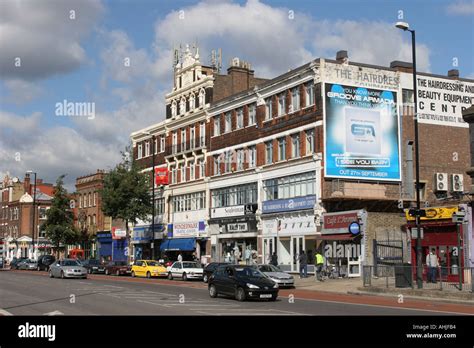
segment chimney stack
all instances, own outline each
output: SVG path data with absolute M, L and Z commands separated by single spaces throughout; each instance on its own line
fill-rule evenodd
M 228 75 L 231 78 L 232 94 L 238 93 L 245 90 L 249 89 L 253 86 L 251 83 L 254 77 L 254 70 L 251 70 L 251 66 L 250 63 L 243 61 L 236 57 L 232 59 L 230 66 L 227 70 Z
M 348 52 L 345 50 L 341 50 L 336 53 L 336 61 L 338 61 L 340 63 L 347 63 L 348 61 Z
M 448 71 L 448 77 L 453 78 L 459 78 L 459 70 L 457 69 L 452 69 Z
M 31 196 L 31 191 L 30 174 L 28 173 L 25 174 L 24 185 L 24 192 L 30 194 Z

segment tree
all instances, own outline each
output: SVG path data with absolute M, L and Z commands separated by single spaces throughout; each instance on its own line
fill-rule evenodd
M 120 219 L 125 220 L 127 245 L 129 249 L 127 258 L 129 264 L 130 262 L 130 243 L 129 222 L 136 224 L 138 219 L 147 220 L 152 212 L 152 202 L 149 187 L 150 187 L 149 176 L 145 173 L 141 172 L 141 169 L 132 157 L 130 160 L 131 146 L 128 145 L 122 155 L 122 162 L 120 163 L 104 177 L 104 185 L 101 191 L 102 201 L 102 210 L 106 216 L 110 216 L 113 219 Z
M 41 231 L 44 231 L 46 236 L 52 243 L 55 247 L 57 256 L 60 249 L 64 248 L 65 245 L 78 243 L 79 234 L 74 225 L 74 217 L 73 212 L 70 208 L 69 198 L 67 191 L 63 186 L 64 182 L 63 181 L 65 174 L 59 176 L 53 191 L 54 195 L 50 209 L 46 212 L 47 218 L 46 222 L 41 227 Z

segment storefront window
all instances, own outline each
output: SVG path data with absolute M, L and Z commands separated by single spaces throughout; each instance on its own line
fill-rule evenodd
M 310 195 L 315 193 L 315 172 L 309 172 L 307 173 L 301 174 L 274 179 L 266 180 L 264 183 L 265 200 L 283 199 L 296 197 Z
M 200 210 L 205 208 L 205 192 L 199 192 L 195 193 L 187 194 L 173 197 L 173 208 L 174 212 L 180 212 L 196 210 Z

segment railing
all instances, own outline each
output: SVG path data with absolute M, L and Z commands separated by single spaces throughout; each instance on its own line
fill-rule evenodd
M 369 265 L 363 266 L 362 278 L 364 287 L 401 288 L 417 288 L 416 269 L 416 265 L 406 264 L 394 264 L 392 265 L 377 265 L 377 267 Z M 474 292 L 474 268 L 470 267 L 462 267 L 461 271 L 454 265 L 450 267 L 444 267 L 430 268 L 424 265 L 422 277 L 423 281 L 423 289 L 447 291 L 457 291 Z
M 187 142 L 173 145 L 167 147 L 165 152 L 165 156 L 174 155 L 190 151 L 192 151 L 200 149 L 206 146 L 205 141 L 205 137 L 202 136 Z

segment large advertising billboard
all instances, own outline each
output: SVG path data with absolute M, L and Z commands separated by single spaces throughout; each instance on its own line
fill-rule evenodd
M 341 84 L 325 83 L 325 177 L 385 181 L 401 181 L 400 158 L 399 119 L 397 109 L 397 94 L 393 91 L 350 86 Z

